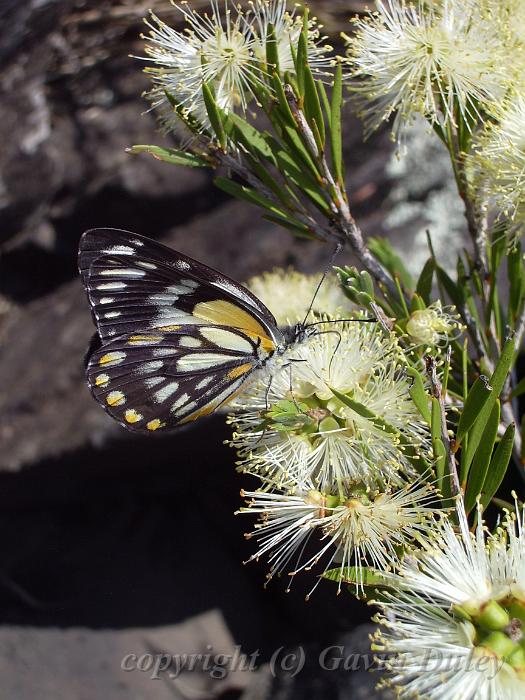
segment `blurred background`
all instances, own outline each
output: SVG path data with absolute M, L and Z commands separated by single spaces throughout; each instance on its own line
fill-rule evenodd
M 177 168 L 124 150 L 135 143 L 166 143 L 140 95 L 147 86 L 140 63 L 129 56 L 141 54 L 142 18 L 150 8 L 175 26 L 181 17 L 166 0 L 0 0 L 0 687 L 7 700 L 218 698 L 372 698 L 372 683 L 363 673 L 323 672 L 316 658 L 326 645 L 343 645 L 348 652 L 367 651 L 368 608 L 323 583 L 308 604 L 303 600 L 312 580 L 298 578 L 290 594 L 279 580 L 264 590 L 266 562 L 243 565 L 254 549 L 242 536 L 250 524 L 232 514 L 241 505 L 239 490 L 253 485 L 235 472 L 233 451 L 222 443 L 229 436 L 223 417 L 214 417 L 168 437 L 137 439 L 112 422 L 92 399 L 83 379 L 83 357 L 93 330 L 88 306 L 75 269 L 79 236 L 87 228 L 101 226 L 124 228 L 151 236 L 240 280 L 274 267 L 292 265 L 306 273 L 324 269 L 331 251 L 317 243 L 294 241 L 288 233 L 260 219 L 258 213 L 213 188 L 211 173 Z M 446 187 L 447 161 L 421 130 L 414 129 L 411 161 L 397 158 L 386 130 L 363 145 L 361 126 L 348 110 L 345 128 L 347 178 L 354 214 L 366 234 L 389 235 L 416 270 L 424 258 L 424 228 L 431 226 L 443 253 L 457 246 L 463 224 L 459 205 Z M 184 678 L 151 680 L 149 670 L 130 672 L 119 667 L 125 654 L 213 652 L 233 653 L 236 644 L 247 654 L 257 654 L 258 673 L 233 672 L 219 681 L 186 672 Z M 336 47 L 352 13 L 363 9 L 364 2 L 331 0 L 310 2 Z M 300 673 L 270 673 L 267 664 L 278 649 L 306 649 L 306 662 Z M 444 206 L 450 219 L 441 220 Z

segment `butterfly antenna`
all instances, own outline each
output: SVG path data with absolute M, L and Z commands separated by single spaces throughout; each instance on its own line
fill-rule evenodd
M 333 253 L 332 254 L 329 262 L 323 273 L 319 282 L 316 288 L 313 296 L 302 324 L 303 327 L 306 326 L 306 322 L 311 312 L 316 299 L 321 287 L 324 282 L 343 246 L 343 243 L 337 243 Z

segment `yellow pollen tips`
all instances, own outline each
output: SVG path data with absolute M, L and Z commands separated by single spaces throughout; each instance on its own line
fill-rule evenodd
M 142 420 L 143 416 L 140 414 L 134 409 L 128 409 L 125 413 L 125 419 L 127 423 L 132 424 L 136 423 Z
M 164 424 L 159 420 L 161 419 L 155 419 L 148 422 L 146 428 L 151 431 L 155 431 L 160 428 L 164 426 Z
M 127 355 L 123 352 L 111 352 L 102 356 L 99 360 L 99 365 L 103 366 L 113 364 L 118 364 L 124 360 Z
M 119 406 L 125 403 L 125 395 L 120 391 L 112 391 L 107 395 L 106 399 L 106 403 L 110 406 L 114 407 L 115 406 Z
M 95 383 L 97 387 L 104 387 L 108 385 L 110 380 L 110 379 L 109 375 L 105 374 L 98 374 L 96 378 Z
M 147 343 L 157 343 L 163 340 L 163 336 L 145 335 L 136 335 L 130 337 L 127 343 L 129 345 L 133 345 Z
M 231 370 L 228 374 L 228 379 L 234 379 L 243 375 L 250 371 L 252 368 L 252 363 L 246 363 L 235 368 Z

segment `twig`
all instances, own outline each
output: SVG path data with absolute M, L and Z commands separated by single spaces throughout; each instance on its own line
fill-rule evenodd
M 435 359 L 431 356 L 426 356 L 425 359 L 427 373 L 431 384 L 432 395 L 438 400 L 440 409 L 441 419 L 441 439 L 445 448 L 451 483 L 451 491 L 453 497 L 462 494 L 457 468 L 456 462 L 447 428 L 447 422 L 444 398 L 441 383 L 437 375 L 437 371 Z
M 388 290 L 391 295 L 397 296 L 398 291 L 391 277 L 386 274 L 366 245 L 361 230 L 357 225 L 351 213 L 345 194 L 339 185 L 334 179 L 323 153 L 319 151 L 314 135 L 303 112 L 299 106 L 293 88 L 289 85 L 285 85 L 285 92 L 289 105 L 298 127 L 306 142 L 311 153 L 320 165 L 322 173 L 334 196 L 330 197 L 330 206 L 337 224 L 352 248 L 357 258 L 369 273 L 375 278 L 377 282 Z

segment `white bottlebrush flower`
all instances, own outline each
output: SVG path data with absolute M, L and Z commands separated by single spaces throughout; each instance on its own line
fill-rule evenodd
M 422 542 L 418 555 L 406 559 L 397 573 L 390 576 L 392 587 L 378 604 L 382 611 L 377 618 L 384 629 L 378 632 L 376 648 L 391 655 L 384 664 L 392 673 L 391 681 L 397 686 L 402 697 L 417 696 L 436 700 L 517 700 L 525 696 L 525 658 L 523 627 L 525 620 L 525 537 L 523 513 L 507 514 L 502 524 L 494 534 L 486 534 L 480 517 L 474 534 L 470 533 L 463 506 L 458 503 L 459 534 L 448 519 L 442 520 L 431 539 Z
M 431 304 L 428 308 L 413 311 L 410 316 L 406 326 L 406 330 L 411 342 L 413 342 L 418 345 L 436 346 L 442 343 L 446 343 L 460 331 L 461 326 L 458 322 L 458 316 L 443 308 L 440 301 Z
M 282 356 L 269 363 L 256 382 L 230 405 L 236 413 L 231 419 L 235 429 L 232 445 L 238 448 L 242 470 L 270 476 L 277 482 L 293 484 L 311 480 L 316 488 L 330 488 L 335 484 L 361 482 L 368 486 L 402 482 L 401 473 L 414 474 L 413 467 L 401 442 L 408 443 L 418 454 L 425 455 L 429 427 L 422 421 L 409 393 L 411 381 L 406 375 L 404 358 L 394 336 L 386 337 L 376 323 L 356 322 L 321 325 L 323 331 L 307 340 L 293 344 Z M 334 396 L 332 388 L 364 407 L 364 413 L 354 410 Z
M 377 0 L 377 12 L 356 22 L 357 36 L 348 37 L 348 57 L 351 69 L 352 87 L 356 94 L 368 132 L 378 127 L 394 113 L 393 133 L 398 137 L 403 126 L 411 121 L 416 114 L 423 114 L 431 123 L 454 124 L 459 113 L 473 119 L 478 113 L 479 105 L 490 104 L 502 94 L 509 78 L 507 68 L 502 58 L 505 54 L 502 39 L 477 2 L 458 0 L 443 0 L 439 3 L 416 1 L 412 4 L 403 0 Z
M 232 10 L 229 0 L 225 0 L 223 13 L 219 7 L 218 0 L 211 0 L 211 14 L 200 14 L 181 5 L 176 5 L 182 14 L 187 25 L 185 32 L 173 29 L 152 13 L 150 21 L 146 21 L 150 31 L 146 39 L 146 59 L 154 64 L 145 69 L 154 86 L 148 95 L 153 107 L 160 108 L 165 119 L 173 111 L 165 92 L 169 93 L 173 98 L 205 127 L 209 124 L 202 94 L 203 83 L 208 83 L 214 90 L 217 104 L 227 112 L 245 108 L 251 97 L 253 85 L 261 79 L 261 71 L 253 57 L 254 38 L 246 21 L 239 9 Z
M 266 61 L 266 45 L 272 26 L 277 46 L 280 70 L 283 74 L 288 71 L 294 73 L 295 67 L 292 49 L 296 51 L 303 24 L 303 17 L 295 14 L 295 10 L 288 12 L 286 8 L 286 0 L 255 0 L 252 4 L 252 11 L 248 18 L 255 37 L 254 48 L 256 57 L 263 65 Z M 315 18 L 311 18 L 309 22 L 308 43 L 308 58 L 309 64 L 314 74 L 323 74 L 334 62 L 328 55 L 333 49 L 326 43 L 326 38 L 321 34 Z
M 345 295 L 335 275 L 331 274 L 327 275 L 317 293 L 316 292 L 322 275 L 309 275 L 298 272 L 290 268 L 286 269 L 277 268 L 272 271 L 263 273 L 248 280 L 247 286 L 273 313 L 279 326 L 290 326 L 303 321 L 314 298 L 311 314 L 307 320 L 311 322 L 321 315 L 327 314 L 334 318 L 348 317 L 354 306 Z
M 489 203 L 510 218 L 523 222 L 525 218 L 525 95 L 519 95 L 503 109 L 499 111 L 497 122 L 488 124 L 475 147 L 473 154 L 469 160 L 480 196 L 488 199 Z
M 282 573 L 293 577 L 301 571 L 319 568 L 318 574 L 333 568 L 357 567 L 356 588 L 362 590 L 363 566 L 386 572 L 398 559 L 399 548 L 412 543 L 421 533 L 428 534 L 432 527 L 430 502 L 436 498 L 429 485 L 417 481 L 409 486 L 383 491 L 372 491 L 359 486 L 342 488 L 336 495 L 315 490 L 312 483 L 306 482 L 292 492 L 260 490 L 253 492 L 242 492 L 249 504 L 240 512 L 259 515 L 259 521 L 247 538 L 256 538 L 259 548 L 251 559 L 267 556 L 271 566 L 268 579 Z M 305 549 L 311 537 L 309 553 L 305 555 Z

